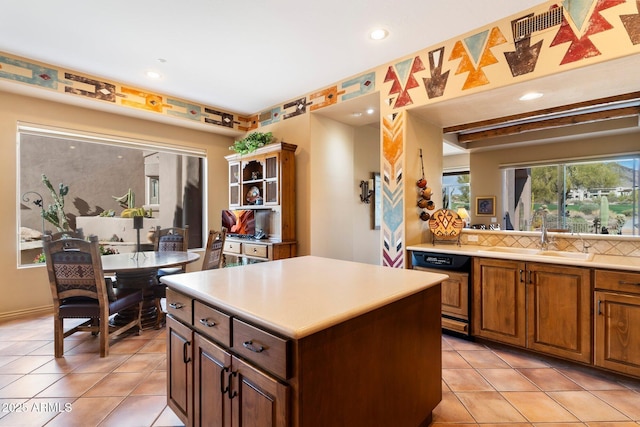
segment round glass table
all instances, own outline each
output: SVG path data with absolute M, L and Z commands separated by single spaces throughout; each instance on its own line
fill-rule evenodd
M 196 261 L 200 258 L 199 254 L 191 252 L 181 252 L 164 251 L 160 252 L 146 251 L 145 252 L 127 253 L 104 255 L 101 258 L 103 270 L 106 275 L 115 274 L 116 288 L 129 288 L 142 289 L 143 293 L 142 322 L 143 330 L 160 325 L 164 313 L 158 309 L 159 305 L 152 286 L 160 286 L 157 276 L 158 269 L 185 265 Z M 115 315 L 113 320 L 114 324 L 127 323 L 138 314 L 133 310 L 128 310 Z

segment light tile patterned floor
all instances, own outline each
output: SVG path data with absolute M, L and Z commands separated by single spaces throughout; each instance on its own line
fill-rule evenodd
M 0 322 L 0 426 L 182 426 L 181 422 L 166 405 L 166 338 L 164 330 L 145 330 L 140 336 L 130 335 L 112 342 L 110 354 L 106 359 L 98 357 L 98 340 L 88 334 L 76 334 L 65 340 L 65 358 L 53 358 L 53 322 L 51 316 Z M 443 336 L 443 400 L 434 412 L 432 426 L 463 427 L 480 425 L 566 427 L 623 427 L 640 425 L 640 381 L 583 368 L 572 364 L 535 356 L 514 350 L 467 341 L 449 336 Z

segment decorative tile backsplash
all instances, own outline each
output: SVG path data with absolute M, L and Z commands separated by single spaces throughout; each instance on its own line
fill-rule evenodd
M 579 235 L 567 233 L 551 233 L 547 233 L 550 239 L 549 249 L 573 252 L 583 252 L 583 246 L 587 247 L 588 252 L 603 255 L 634 256 L 640 257 L 640 238 L 626 237 L 610 235 Z M 528 232 L 481 230 L 465 229 L 461 236 L 461 244 L 480 246 L 499 246 L 529 248 L 539 248 L 540 232 Z M 470 241 L 468 236 L 476 236 L 478 241 Z

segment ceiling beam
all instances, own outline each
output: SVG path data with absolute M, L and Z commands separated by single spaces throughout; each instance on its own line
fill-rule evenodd
M 621 108 L 567 116 L 526 123 L 517 124 L 490 129 L 473 132 L 458 134 L 458 143 L 468 143 L 476 141 L 528 132 L 579 124 L 640 115 L 640 106 L 633 106 Z
M 635 101 L 640 101 L 640 91 L 608 97 L 556 107 L 538 110 L 515 115 L 508 116 L 487 120 L 448 127 L 443 129 L 443 133 L 447 134 L 468 133 L 472 132 L 476 129 L 484 129 L 502 126 L 509 126 L 509 123 L 520 122 L 528 122 L 537 120 L 544 121 L 546 116 L 558 115 L 565 113 L 576 112 L 582 109 L 592 109 L 598 107 L 610 106 L 612 104 Z

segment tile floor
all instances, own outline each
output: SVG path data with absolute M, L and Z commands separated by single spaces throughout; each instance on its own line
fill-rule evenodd
M 50 316 L 0 322 L 0 426 L 181 426 L 181 422 L 166 405 L 166 336 L 164 330 L 146 330 L 140 335 L 129 335 L 111 342 L 110 356 L 103 358 L 98 357 L 97 339 L 87 334 L 76 334 L 65 339 L 65 358 L 53 358 L 53 323 Z M 483 425 L 565 427 L 623 427 L 640 425 L 640 381 L 602 373 L 551 359 L 543 358 L 500 347 L 471 342 L 448 336 L 443 336 L 443 400 L 433 413 L 433 426 L 460 427 Z

